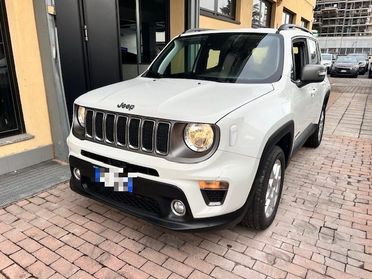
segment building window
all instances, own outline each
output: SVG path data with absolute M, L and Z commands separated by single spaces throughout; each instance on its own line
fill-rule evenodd
M 141 30 L 137 30 L 136 13 L 137 6 L 135 0 L 119 0 L 120 30 L 120 44 L 122 61 L 123 75 L 124 80 L 130 79 L 145 71 L 151 62 L 169 41 L 169 19 L 167 15 L 169 12 L 169 0 L 141 0 L 139 8 L 140 22 L 139 26 Z M 139 34 L 140 45 L 137 44 L 137 34 Z
M 271 19 L 271 14 L 272 6 L 271 2 L 264 0 L 255 0 L 253 1 L 252 22 L 252 27 L 255 28 L 266 27 L 270 27 Z
M 309 21 L 303 18 L 301 18 L 301 27 L 308 28 L 309 26 Z
M 24 132 L 23 124 L 23 120 L 21 112 L 18 90 L 15 74 L 12 53 L 10 40 L 7 23 L 5 5 L 4 0 L 0 0 L 0 138 L 18 134 Z
M 292 24 L 294 20 L 294 14 L 287 10 L 283 10 L 282 23 L 283 24 Z
M 236 0 L 200 0 L 200 6 L 202 14 L 209 15 L 226 17 L 231 19 L 235 19 Z

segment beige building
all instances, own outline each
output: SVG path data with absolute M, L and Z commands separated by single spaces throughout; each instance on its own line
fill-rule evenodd
M 33 0 L 0 0 L 0 137 L 0 174 L 2 174 L 55 158 L 65 161 L 68 155 L 65 140 L 69 131 L 69 121 L 72 115 L 72 104 L 76 97 L 92 89 L 115 82 L 131 78 L 141 73 L 170 39 L 189 28 L 194 27 L 218 29 L 223 28 L 278 27 L 283 23 L 292 23 L 311 28 L 315 2 L 310 0 L 202 0 L 198 1 L 186 0 L 80 0 L 73 1 Z
M 311 29 L 313 18 L 313 10 L 315 6 L 315 1 L 309 0 L 284 0 L 278 1 L 256 0 L 250 0 L 222 1 L 227 6 L 220 7 L 218 5 L 212 10 L 211 2 L 216 2 L 220 3 L 221 1 L 204 1 L 200 0 L 201 13 L 200 18 L 200 28 L 230 28 L 253 27 L 270 27 L 277 28 L 284 23 L 291 23 Z
M 0 0 L 0 26 L 1 30 L 0 59 L 1 63 L 0 74 L 0 159 L 0 174 L 50 159 L 54 157 L 52 142 L 50 122 L 47 103 L 47 99 L 43 71 L 41 63 L 40 52 L 33 5 L 32 0 Z

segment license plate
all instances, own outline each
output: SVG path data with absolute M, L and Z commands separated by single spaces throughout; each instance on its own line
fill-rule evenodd
M 104 187 L 109 187 L 114 188 L 114 191 L 123 192 L 133 192 L 134 185 L 133 181 L 135 177 L 137 177 L 136 173 L 125 173 L 123 168 L 103 168 L 94 166 L 94 181 L 97 183 L 103 183 Z
M 346 70 L 341 70 L 342 73 L 343 71 L 343 73 L 348 71 Z

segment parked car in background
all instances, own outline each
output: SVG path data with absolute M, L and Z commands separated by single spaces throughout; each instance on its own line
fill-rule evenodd
M 329 53 L 322 53 L 321 56 L 321 64 L 327 68 L 327 72 L 329 73 L 333 63 L 333 55 Z
M 371 78 L 372 78 L 372 63 L 369 68 L 369 72 L 368 77 Z
M 338 76 L 351 76 L 355 78 L 358 77 L 359 71 L 359 63 L 358 59 L 354 56 L 338 56 L 336 60 L 333 64 L 330 73 L 331 77 Z
M 352 53 L 354 54 L 350 54 L 347 56 L 356 57 L 359 63 L 359 73 L 361 74 L 365 74 L 368 70 L 368 63 L 369 65 L 368 55 L 364 53 Z

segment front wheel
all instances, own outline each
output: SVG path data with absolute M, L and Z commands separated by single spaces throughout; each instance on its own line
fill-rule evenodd
M 285 157 L 281 148 L 275 145 L 262 159 L 254 182 L 252 188 L 251 193 L 253 196 L 248 211 L 241 222 L 242 225 L 259 230 L 263 230 L 270 226 L 274 219 L 278 208 L 283 186 L 285 167 Z
M 319 146 L 322 140 L 324 130 L 325 122 L 325 107 L 323 107 L 321 113 L 317 127 L 313 134 L 309 137 L 306 143 L 306 146 L 316 148 Z

